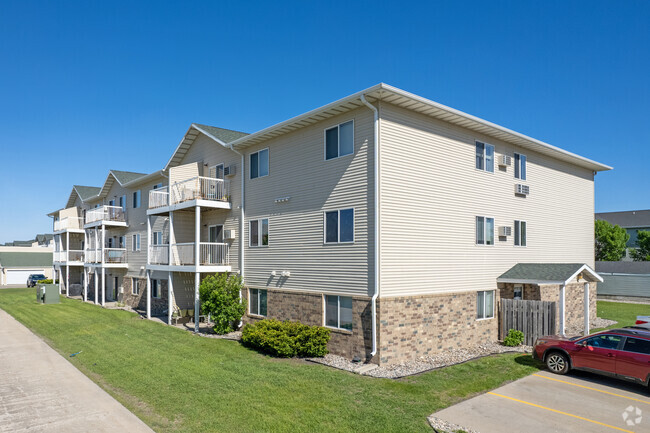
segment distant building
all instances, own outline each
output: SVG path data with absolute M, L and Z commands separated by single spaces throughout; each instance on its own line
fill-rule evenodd
M 0 246 L 0 286 L 11 285 L 25 285 L 30 274 L 44 274 L 47 278 L 52 278 L 53 272 L 53 253 L 51 249 L 39 247 L 32 247 L 31 244 L 27 246 Z
M 614 225 L 618 225 L 626 230 L 630 237 L 627 243 L 627 248 L 636 248 L 637 236 L 637 232 L 640 230 L 646 230 L 650 231 L 650 210 L 635 210 L 631 211 L 623 211 L 615 212 L 595 213 L 595 220 L 604 220 Z M 621 260 L 626 261 L 632 260 L 629 254 L 629 251 L 626 250 L 624 258 Z

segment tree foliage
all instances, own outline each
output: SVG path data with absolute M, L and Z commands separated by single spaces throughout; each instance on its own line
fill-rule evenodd
M 630 237 L 626 230 L 617 225 L 613 225 L 607 221 L 601 220 L 595 220 L 595 249 L 597 261 L 620 261 L 624 254 L 626 249 L 626 244 Z
M 650 231 L 637 231 L 637 239 L 636 243 L 637 247 L 636 249 L 630 249 L 630 254 L 634 261 L 650 261 Z
M 218 334 L 226 334 L 233 331 L 244 314 L 246 310 L 246 299 L 240 299 L 240 292 L 243 288 L 243 282 L 241 277 L 237 275 L 229 275 L 223 273 L 205 277 L 201 282 L 199 290 L 201 305 L 202 310 L 204 314 L 210 314 L 211 318 L 215 325 L 213 329 Z

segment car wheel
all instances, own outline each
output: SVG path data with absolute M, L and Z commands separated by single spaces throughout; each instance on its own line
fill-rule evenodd
M 568 357 L 564 354 L 560 352 L 553 352 L 548 354 L 546 358 L 546 365 L 551 372 L 557 374 L 566 374 L 569 370 L 569 362 Z

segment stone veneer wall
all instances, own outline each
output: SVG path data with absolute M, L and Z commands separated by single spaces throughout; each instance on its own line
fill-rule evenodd
M 147 282 L 146 278 L 138 278 L 139 295 L 134 295 L 132 292 L 132 286 L 131 277 L 125 277 L 122 283 L 123 291 L 122 298 L 122 302 L 126 305 L 136 309 L 146 310 L 147 298 Z M 154 316 L 164 315 L 167 311 L 168 305 L 168 281 L 164 279 L 160 280 L 159 294 L 159 298 L 151 297 L 151 314 Z
M 324 320 L 324 300 L 323 295 L 315 293 L 297 292 L 282 290 L 273 290 L 267 289 L 267 318 L 273 319 L 297 321 L 309 325 L 323 326 Z M 332 329 L 328 348 L 331 353 L 349 358 L 358 356 L 363 360 L 369 360 L 372 349 L 371 308 L 370 297 L 353 297 L 353 326 L 352 331 Z M 253 315 L 247 313 L 243 319 L 244 324 L 253 323 L 264 317 Z M 242 296 L 248 300 L 248 289 L 244 289 Z
M 488 341 L 496 341 L 498 337 L 498 308 L 499 290 L 495 294 L 495 317 L 477 321 L 477 292 L 462 292 L 389 298 L 382 298 L 380 311 L 379 364 L 392 364 L 415 360 L 423 356 L 436 354 L 445 350 L 468 347 Z

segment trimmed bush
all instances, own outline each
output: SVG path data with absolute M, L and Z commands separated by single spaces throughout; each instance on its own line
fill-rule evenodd
M 283 321 L 272 319 L 265 319 L 253 324 L 245 325 L 242 332 L 242 340 L 243 344 L 274 356 L 281 357 L 321 357 L 328 353 L 327 347 L 330 337 L 330 330 L 326 327 L 305 325 L 299 322 Z
M 200 294 L 201 308 L 204 314 L 210 314 L 211 319 L 214 323 L 214 331 L 218 334 L 225 334 L 234 331 L 246 310 L 246 300 L 239 297 L 243 286 L 242 278 L 237 275 L 229 275 L 223 273 L 213 276 L 209 275 L 202 280 L 199 289 Z
M 53 284 L 53 283 L 52 279 L 44 279 L 46 280 L 41 280 L 36 283 L 40 284 Z
M 513 329 L 510 329 L 507 335 L 504 339 L 504 345 L 511 347 L 518 346 L 522 344 L 524 340 L 524 333 L 521 331 Z

